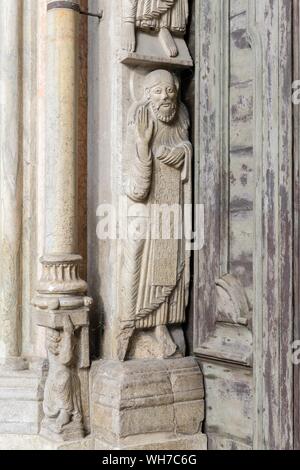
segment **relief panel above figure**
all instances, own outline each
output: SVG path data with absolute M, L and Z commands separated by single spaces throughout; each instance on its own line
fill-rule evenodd
M 122 48 L 130 54 L 138 53 L 138 60 L 147 62 L 152 61 L 155 56 L 157 63 L 168 63 L 166 59 L 178 66 L 192 66 L 193 64 L 184 39 L 187 30 L 189 15 L 189 4 L 188 0 L 123 0 L 123 41 Z M 157 60 L 160 56 L 161 61 Z
M 179 53 L 175 42 L 173 38 L 173 34 L 182 36 L 186 33 L 186 29 L 189 13 L 188 0 L 124 0 L 125 41 L 124 46 L 130 52 L 135 52 L 136 46 L 135 28 L 151 33 L 155 32 L 159 34 L 160 40 L 167 54 L 171 57 L 176 57 Z

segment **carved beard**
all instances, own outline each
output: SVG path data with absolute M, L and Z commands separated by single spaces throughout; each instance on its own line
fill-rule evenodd
M 165 123 L 170 123 L 175 118 L 177 111 L 177 105 L 171 102 L 167 102 L 157 105 L 151 101 L 150 102 L 151 108 L 157 119 Z M 164 104 L 168 104 L 171 106 L 166 110 L 168 111 L 161 112 L 161 108 Z

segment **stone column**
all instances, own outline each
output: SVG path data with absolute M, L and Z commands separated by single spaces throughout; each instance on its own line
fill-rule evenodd
M 20 131 L 22 109 L 21 104 L 21 74 L 20 41 L 22 34 L 22 2 L 16 0 L 2 3 L 0 14 L 0 32 L 1 40 L 0 63 L 0 150 L 1 154 L 0 159 L 1 164 L 0 171 L 0 236 L 1 240 L 0 251 L 1 266 L 0 271 L 0 364 L 13 369 L 26 369 L 26 362 L 20 357 L 21 349 L 20 339 L 21 333 L 20 303 L 21 284 L 20 265 L 22 214 L 22 168 Z
M 86 389 L 87 383 L 81 370 L 89 368 L 88 317 L 90 299 L 86 297 L 87 285 L 79 276 L 79 265 L 82 259 L 77 253 L 77 179 L 78 137 L 77 133 L 78 111 L 78 57 L 80 8 L 78 0 L 59 2 L 48 1 L 48 19 L 46 105 L 46 176 L 45 247 L 44 255 L 41 260 L 43 271 L 34 303 L 37 308 L 36 320 L 39 325 L 47 329 L 47 347 L 49 359 L 49 372 L 45 388 L 44 405 L 45 417 L 42 426 L 42 433 L 57 440 L 72 440 L 83 437 L 87 420 L 86 411 L 87 406 L 82 398 L 87 396 Z

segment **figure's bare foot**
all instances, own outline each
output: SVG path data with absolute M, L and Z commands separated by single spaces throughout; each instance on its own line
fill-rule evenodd
M 123 41 L 123 48 L 129 52 L 131 53 L 135 52 L 136 48 L 136 41 L 135 24 L 130 22 L 126 22 L 125 24 L 124 22 Z
M 177 345 L 174 343 L 168 330 L 167 326 L 163 325 L 155 327 L 155 335 L 156 339 L 160 344 L 163 355 L 163 358 L 167 358 L 171 357 L 175 354 L 177 349 Z
M 164 49 L 168 56 L 172 57 L 176 57 L 178 55 L 178 51 L 177 46 L 173 37 L 170 31 L 166 28 L 162 28 L 160 31 L 159 36 L 161 42 Z

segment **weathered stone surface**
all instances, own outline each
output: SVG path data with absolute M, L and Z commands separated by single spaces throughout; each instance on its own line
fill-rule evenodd
M 204 419 L 204 395 L 202 375 L 196 360 L 192 357 L 184 359 L 156 360 L 139 360 L 122 363 L 111 361 L 102 361 L 93 364 L 91 381 L 92 387 L 91 395 L 92 399 L 92 430 L 95 436 L 100 441 L 109 442 L 113 447 L 132 448 L 143 435 L 146 443 L 155 434 L 161 434 L 161 443 L 183 439 L 181 434 L 192 436 L 201 435 L 202 423 Z
M 190 53 L 183 38 L 174 37 L 174 42 L 178 51 L 176 58 L 169 58 L 167 54 L 165 54 L 161 44 L 157 42 L 156 38 L 141 31 L 137 31 L 138 44 L 135 52 L 128 52 L 123 50 L 119 51 L 118 57 L 123 64 L 136 66 L 153 64 L 161 66 L 166 66 L 172 68 L 185 68 L 193 66 L 193 62 L 190 56 Z
M 117 447 L 113 447 L 105 441 L 102 441 L 97 438 L 95 440 L 95 450 L 123 450 L 127 451 L 136 450 L 177 450 L 181 451 L 188 450 L 197 450 L 201 451 L 207 450 L 207 438 L 205 434 L 200 434 L 190 436 L 184 437 L 180 437 L 173 439 L 165 435 L 159 435 L 155 434 L 151 436 L 151 439 L 147 439 L 144 435 L 141 439 L 136 439 L 136 443 L 127 444 L 125 443 L 121 446 Z
M 189 7 L 188 0 L 170 0 L 167 2 L 153 2 L 150 6 L 148 0 L 123 0 L 122 48 L 127 54 L 123 54 L 122 63 L 135 63 L 147 65 L 152 62 L 171 65 L 179 65 L 192 66 L 192 61 L 185 43 L 182 39 L 186 32 L 189 15 Z
M 141 258 L 129 253 L 130 271 L 128 276 L 121 274 L 129 266 L 125 261 L 123 246 L 127 240 L 117 229 L 117 239 L 98 235 L 105 219 L 104 209 L 115 212 L 118 219 L 125 213 L 118 210 L 127 196 L 126 189 L 126 175 L 129 162 L 134 169 L 136 161 L 136 151 L 128 150 L 128 143 L 132 144 L 137 140 L 136 136 L 138 116 L 134 111 L 144 107 L 149 108 L 149 117 L 160 127 L 170 128 L 166 133 L 166 140 L 180 125 L 183 107 L 179 94 L 177 99 L 178 113 L 170 124 L 163 127 L 151 110 L 146 91 L 147 75 L 155 70 L 157 74 L 161 67 L 176 74 L 175 89 L 179 83 L 180 56 L 169 58 L 162 49 L 157 35 L 138 30 L 136 52 L 122 51 L 124 30 L 122 2 L 112 2 L 108 0 L 95 1 L 91 0 L 88 6 L 96 12 L 100 7 L 105 13 L 100 29 L 95 22 L 90 22 L 89 35 L 89 92 L 91 97 L 89 105 L 89 183 L 88 198 L 90 206 L 89 213 L 89 258 L 94 260 L 88 267 L 89 285 L 96 301 L 92 314 L 92 327 L 96 333 L 106 331 L 96 345 L 95 355 L 107 359 L 124 358 L 128 352 L 127 358 L 165 357 L 161 348 L 156 348 L 155 339 L 150 338 L 151 333 L 147 334 L 147 340 L 137 348 L 134 337 L 131 351 L 125 346 L 120 353 L 119 317 L 130 321 L 136 312 L 129 305 L 131 300 L 136 307 L 134 294 L 138 291 L 142 294 L 144 288 L 133 288 L 146 277 L 134 272 Z M 142 330 L 151 328 L 151 320 L 154 320 L 153 326 L 162 326 L 149 314 L 146 318 L 141 318 L 139 323 Z M 125 64 L 119 62 L 123 52 L 135 55 L 135 63 Z M 147 146 L 154 164 L 158 155 L 151 142 Z M 147 178 L 147 184 L 151 183 L 152 195 L 157 173 L 153 165 L 153 178 Z M 151 60 L 143 52 L 144 40 L 149 50 L 155 51 Z M 105 86 L 102 78 L 103 70 L 109 71 L 109 78 Z M 187 272 L 190 262 L 186 261 L 186 295 L 188 290 L 187 285 L 190 277 Z M 172 263 L 167 263 L 168 271 L 174 269 L 175 256 L 171 256 Z M 170 151 L 179 146 L 178 139 L 172 145 L 166 145 Z M 180 184 L 186 188 L 186 197 L 183 202 L 187 202 L 189 182 Z M 179 348 L 181 355 L 184 350 L 181 336 Z M 190 141 L 189 133 L 185 132 L 186 136 L 179 140 Z M 122 297 L 127 296 L 129 300 L 125 306 Z M 151 261 L 148 266 L 152 269 L 155 264 L 162 265 Z M 144 200 L 141 205 L 147 206 L 147 193 Z M 107 110 L 107 116 L 100 112 L 101 108 Z M 178 41 L 186 46 L 183 38 L 179 37 Z M 154 129 L 153 139 L 158 143 Z M 174 343 L 169 350 L 174 353 Z M 136 31 L 133 23 L 134 41 Z M 147 260 L 146 251 L 142 259 Z M 189 125 L 183 124 L 183 131 Z M 160 269 L 161 277 L 165 270 Z M 179 295 L 181 301 L 184 295 Z M 129 174 L 134 175 L 133 169 Z M 169 165 L 169 170 L 174 169 Z M 141 327 L 144 322 L 145 328 Z
M 141 78 L 137 73 L 133 77 L 135 84 L 135 93 L 142 98 L 134 101 L 128 112 L 128 127 L 123 166 L 124 191 L 130 212 L 133 216 L 139 207 L 143 213 L 142 218 L 132 217 L 130 229 L 136 224 L 141 224 L 139 237 L 134 233 L 128 233 L 122 247 L 120 282 L 118 289 L 120 298 L 118 344 L 118 356 L 120 360 L 125 360 L 135 333 L 140 330 L 152 330 L 147 336 L 148 344 L 143 344 L 143 334 L 139 341 L 135 341 L 130 357 L 137 359 L 142 357 L 166 359 L 175 355 L 178 349 L 169 332 L 169 326 L 183 324 L 186 318 L 185 311 L 188 303 L 190 274 L 190 246 L 191 218 L 188 226 L 191 206 L 192 166 L 192 147 L 189 137 L 189 116 L 186 108 L 179 98 L 180 82 L 177 75 L 162 69 L 157 69 L 149 73 L 145 70 Z
M 210 450 L 218 450 L 223 451 L 227 450 L 232 451 L 248 451 L 253 450 L 252 446 L 248 445 L 241 441 L 235 438 L 226 437 L 218 436 L 220 435 L 209 434 L 208 439 L 208 445 Z
M 205 417 L 205 410 L 204 399 L 200 404 L 199 401 L 195 401 L 184 403 L 179 404 L 175 403 L 174 407 L 175 411 L 175 418 L 177 425 L 176 429 L 179 434 L 193 435 L 199 433 L 203 422 Z
M 39 436 L 30 436 L 21 433 L 17 434 L 0 434 L 0 450 L 76 450 L 136 450 L 207 450 L 207 437 L 203 434 L 199 434 L 194 436 L 180 437 L 176 439 L 168 438 L 164 436 L 154 434 L 151 439 L 143 437 L 141 440 L 137 440 L 135 445 L 124 445 L 124 447 L 114 447 L 103 441 L 89 437 L 79 441 L 74 441 L 66 443 L 57 443 Z
M 20 311 L 21 297 L 21 266 L 20 259 L 22 240 L 22 164 L 20 148 L 21 144 L 20 140 L 22 116 L 21 109 L 21 77 L 19 72 L 21 65 L 21 56 L 19 52 L 21 44 L 22 18 L 22 4 L 17 0 L 4 3 L 0 17 L 1 42 L 3 46 L 0 53 L 0 79 L 1 85 L 0 96 L 2 112 L 0 114 L 0 126 L 1 130 L 0 143 L 1 162 L 0 169 L 0 255 L 1 259 L 0 280 L 0 364 L 16 369 L 20 368 L 19 358 L 21 350 L 20 338 L 21 328 L 21 315 Z
M 12 435 L 2 434 L 0 436 L 0 450 L 68 450 L 94 450 L 94 443 L 93 439 L 89 437 L 78 441 L 73 441 L 65 443 L 60 443 L 49 440 L 40 436 L 30 436 L 20 433 Z
M 27 370 L 18 372 L 0 368 L 0 434 L 27 434 L 33 435 L 38 434 L 43 414 L 42 403 L 45 378 L 43 374 L 39 374 L 31 370 Z

